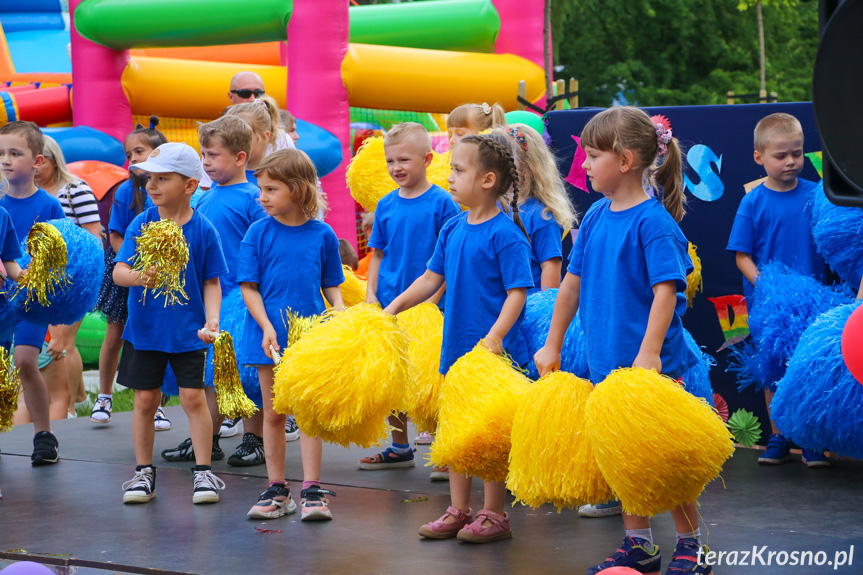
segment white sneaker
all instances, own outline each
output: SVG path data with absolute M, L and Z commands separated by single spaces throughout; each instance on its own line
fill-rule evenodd
M 225 489 L 225 483 L 208 469 L 203 471 L 194 471 L 194 483 L 193 504 L 206 503 L 215 503 L 219 501 L 219 495 L 218 491 Z
M 414 443 L 417 445 L 431 445 L 434 439 L 433 436 L 426 432 L 422 432 L 415 438 Z
M 295 441 L 299 439 L 300 432 L 298 427 L 294 416 L 290 415 L 286 417 L 285 434 L 285 438 L 286 442 L 290 442 Z
M 156 431 L 163 431 L 170 430 L 172 426 L 171 422 L 166 416 L 162 407 L 160 406 L 157 410 L 154 419 L 154 425 Z
M 238 417 L 236 418 L 225 418 L 221 425 L 219 435 L 223 438 L 236 436 L 243 431 L 243 422 L 242 418 Z
M 578 512 L 579 516 L 595 518 L 617 515 L 621 515 L 621 506 L 619 501 L 610 501 L 604 503 L 595 505 L 589 504 L 579 507 Z
M 104 397 L 98 398 L 91 412 L 90 421 L 97 424 L 106 424 L 111 421 L 112 411 L 112 397 L 108 396 Z

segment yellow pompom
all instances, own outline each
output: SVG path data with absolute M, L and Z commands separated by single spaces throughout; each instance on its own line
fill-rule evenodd
M 687 393 L 679 383 L 652 370 L 627 368 L 613 371 L 589 396 L 586 413 L 586 425 L 600 470 L 614 492 L 620 498 L 624 512 L 637 515 L 650 516 L 671 510 L 684 503 L 694 502 L 709 482 L 718 476 L 725 460 L 734 453 L 732 437 L 720 418 L 704 400 Z
M 379 136 L 366 139 L 354 156 L 347 169 L 347 185 L 353 198 L 367 211 L 374 211 L 379 200 L 397 186 L 388 173 L 384 150 L 383 137 Z
M 694 299 L 697 293 L 703 290 L 702 263 L 697 254 L 696 247 L 690 242 L 688 245 L 688 252 L 693 264 L 694 269 L 687 277 L 687 286 L 685 291 L 687 299 L 687 306 L 692 307 Z
M 17 401 L 21 386 L 19 378 L 19 369 L 14 367 L 13 362 L 11 357 L 5 348 L 0 347 L 0 433 L 12 429 L 13 425 L 13 419 L 17 406 Z
M 397 315 L 398 323 L 409 336 L 409 357 L 416 370 L 416 377 L 408 382 L 405 392 L 405 411 L 411 418 L 418 431 L 435 432 L 439 407 L 439 395 L 444 376 L 439 372 L 443 325 L 443 316 L 438 307 L 431 303 L 424 302 Z
M 449 191 L 449 186 L 448 179 L 452 170 L 451 165 L 451 150 L 441 153 L 433 152 L 433 158 L 431 163 L 427 170 L 427 177 L 430 182 L 437 185 L 445 190 Z
M 142 225 L 141 235 L 137 239 L 136 256 L 131 270 L 143 274 L 151 267 L 155 267 L 154 287 L 145 289 L 142 298 L 142 304 L 148 290 L 152 291 L 155 298 L 164 297 L 166 305 L 182 304 L 189 299 L 184 290 L 186 269 L 189 258 L 188 246 L 181 227 L 171 219 L 162 219 Z
M 360 303 L 364 303 L 366 298 L 367 284 L 366 280 L 360 279 L 349 266 L 343 265 L 343 271 L 346 281 L 339 286 L 345 308 L 351 307 Z M 324 302 L 327 309 L 331 309 L 331 305 L 324 297 Z
M 16 297 L 22 290 L 26 290 L 25 309 L 35 299 L 43 306 L 50 306 L 48 294 L 55 295 L 55 286 L 69 283 L 66 271 L 68 261 L 67 246 L 59 230 L 54 226 L 46 222 L 37 222 L 31 227 L 27 237 L 27 253 L 31 255 L 31 260 L 27 267 L 27 272 L 20 279 L 11 298 Z
M 435 440 L 431 447 L 431 462 L 437 465 L 448 465 L 457 473 L 476 476 L 486 481 L 505 481 L 507 473 L 511 430 L 514 416 L 522 396 L 529 387 L 530 380 L 511 366 L 510 359 L 494 354 L 481 344 L 456 361 L 447 373 L 440 394 L 439 423 Z
M 214 385 L 219 413 L 229 418 L 241 417 L 246 418 L 252 417 L 257 410 L 255 404 L 248 398 L 243 389 L 238 369 L 232 337 L 227 331 L 221 331 L 214 344 Z
M 335 312 L 319 321 L 285 352 L 275 378 L 273 403 L 276 412 L 294 414 L 299 427 L 307 434 L 347 447 L 352 443 L 364 448 L 386 441 L 389 428 L 385 419 L 391 412 L 402 408 L 405 385 L 415 374 L 409 360 L 409 346 L 407 338 L 394 317 L 374 305 L 360 304 L 343 311 Z
M 563 507 L 575 507 L 588 503 L 601 503 L 614 498 L 611 490 L 600 472 L 586 428 L 585 413 L 588 398 L 593 389 L 592 383 L 565 372 L 557 371 L 546 375 L 535 383 L 525 394 L 515 414 L 511 436 L 512 440 L 507 487 L 520 502 L 534 508 L 550 502 L 560 511 Z

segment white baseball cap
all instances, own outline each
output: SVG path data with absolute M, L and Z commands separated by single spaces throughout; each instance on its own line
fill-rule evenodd
M 155 173 L 166 173 L 175 172 L 183 176 L 200 180 L 201 176 L 201 158 L 192 147 L 184 143 L 166 143 L 153 150 L 146 161 L 129 166 L 129 170 L 140 170 Z

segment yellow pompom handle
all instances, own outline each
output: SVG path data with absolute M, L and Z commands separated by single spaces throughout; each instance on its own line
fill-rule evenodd
M 694 269 L 687 277 L 687 286 L 685 291 L 687 299 L 687 307 L 692 307 L 695 297 L 698 292 L 703 291 L 702 263 L 697 253 L 697 248 L 692 243 L 688 243 L 688 252 L 693 264 Z
M 185 273 L 189 258 L 188 244 L 179 225 L 171 219 L 161 219 L 161 220 L 144 224 L 140 235 L 137 239 L 137 246 L 132 270 L 142 275 L 152 267 L 155 267 L 154 284 L 153 288 L 145 288 L 142 298 L 143 304 L 148 290 L 153 292 L 155 298 L 165 297 L 165 308 L 169 305 L 182 304 L 189 299 L 184 290 L 185 284 Z
M 576 507 L 588 503 L 602 503 L 614 498 L 611 490 L 601 473 L 593 453 L 593 447 L 586 428 L 585 410 L 588 398 L 594 387 L 590 382 L 565 372 L 559 371 L 545 375 L 524 394 L 514 418 L 507 487 L 515 496 L 517 501 L 534 508 L 550 502 L 559 510 L 566 507 Z
M 234 418 L 238 417 L 249 418 L 257 411 L 257 407 L 246 395 L 243 389 L 238 369 L 232 337 L 227 331 L 222 331 L 215 340 L 214 347 L 214 384 L 219 413 L 229 418 Z
M 36 222 L 27 234 L 27 251 L 31 257 L 31 261 L 18 283 L 12 298 L 16 297 L 22 290 L 26 290 L 27 295 L 24 304 L 26 310 L 34 299 L 43 306 L 50 306 L 49 294 L 54 295 L 56 286 L 70 284 L 66 271 L 68 260 L 68 256 L 66 243 L 58 229 L 54 226 L 46 222 Z
M 409 336 L 409 357 L 416 370 L 417 376 L 408 382 L 405 394 L 405 411 L 412 420 L 418 431 L 434 433 L 437 426 L 440 389 L 443 383 L 443 375 L 439 372 L 443 327 L 443 315 L 437 306 L 427 301 L 397 315 L 398 323 Z
M 673 509 L 684 503 L 694 502 L 708 483 L 719 475 L 724 461 L 732 455 L 734 448 L 731 435 L 716 412 L 703 400 L 686 392 L 678 382 L 651 370 L 636 368 L 616 369 L 594 389 L 587 402 L 586 425 L 598 466 L 613 492 L 620 498 L 624 512 L 636 515 L 650 516 Z
M 5 348 L 0 347 L 0 433 L 11 430 L 13 426 L 13 419 L 17 406 L 17 402 L 21 386 L 19 375 L 19 369 L 14 367 L 11 356 Z
M 455 362 L 446 375 L 440 394 L 439 422 L 435 441 L 432 445 L 430 455 L 431 463 L 438 465 L 447 465 L 457 473 L 476 476 L 486 481 L 506 481 L 511 431 L 514 416 L 522 396 L 529 389 L 530 381 L 525 375 L 513 368 L 509 358 L 492 353 L 482 343 Z

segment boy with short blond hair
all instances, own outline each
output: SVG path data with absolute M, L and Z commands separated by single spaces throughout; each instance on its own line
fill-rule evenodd
M 218 234 L 208 219 L 191 208 L 190 201 L 201 177 L 200 158 L 192 147 L 181 143 L 166 143 L 154 150 L 146 161 L 133 165 L 131 169 L 146 172 L 148 176 L 147 191 L 155 206 L 142 212 L 129 225 L 122 246 L 115 259 L 114 282 L 129 289 L 128 318 L 123 334 L 124 344 L 117 382 L 135 390 L 132 430 L 137 467 L 134 477 L 123 485 L 123 503 L 145 503 L 155 497 L 156 469 L 152 463 L 155 430 L 152 421 L 161 399 L 161 386 L 167 366 L 171 365 L 178 385 L 180 401 L 189 418 L 192 444 L 195 448 L 193 503 L 216 503 L 225 484 L 211 472 L 210 439 L 212 435 L 212 423 L 204 393 L 204 377 L 206 346 L 215 340 L 211 334 L 218 332 L 221 295 L 219 276 L 228 273 Z M 145 288 L 152 287 L 154 268 L 142 273 L 133 272 L 131 265 L 135 261 L 137 242 L 145 225 L 163 219 L 171 219 L 179 225 L 188 245 L 188 261 L 185 271 L 185 290 L 188 300 L 171 306 L 150 298 L 144 307 Z
M 378 303 L 385 308 L 425 272 L 427 262 L 433 254 L 439 233 L 445 223 L 461 212 L 451 195 L 437 185 L 432 185 L 427 178 L 427 170 L 433 158 L 430 138 L 426 129 L 418 123 L 409 122 L 395 125 L 384 138 L 385 155 L 388 172 L 399 187 L 383 197 L 377 204 L 373 228 L 368 244 L 374 251 L 368 270 L 366 303 Z M 405 415 L 399 413 L 399 417 L 391 416 L 390 423 L 394 428 L 392 445 L 380 453 L 362 459 L 359 464 L 360 469 L 371 470 L 411 467 L 415 466 L 414 455 L 409 442 Z
M 744 292 L 747 301 L 751 303 L 761 264 L 778 261 L 800 272 L 823 281 L 827 265 L 817 252 L 811 232 L 810 211 L 806 208 L 816 183 L 799 178 L 804 165 L 803 145 L 804 136 L 801 124 L 794 116 L 784 113 L 774 113 L 760 120 L 754 130 L 754 161 L 764 167 L 767 176 L 763 182 L 743 197 L 735 218 L 727 249 L 736 253 L 736 263 L 743 275 Z M 790 445 L 771 421 L 773 431 L 766 449 L 758 460 L 760 464 L 777 465 L 790 460 Z M 808 467 L 828 467 L 829 462 L 822 453 L 804 450 L 803 461 Z M 768 411 L 775 389 L 775 382 L 764 382 Z

